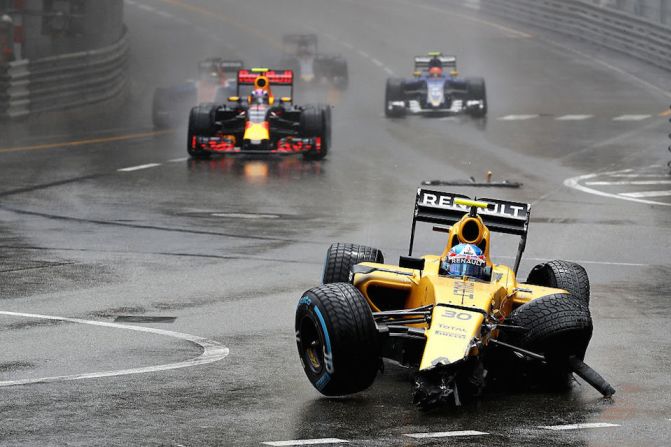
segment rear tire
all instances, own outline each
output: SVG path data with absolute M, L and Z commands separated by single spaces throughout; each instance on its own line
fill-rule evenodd
M 590 298 L 590 288 L 589 279 L 586 271 L 581 265 L 566 261 L 554 260 L 546 263 L 536 265 L 529 274 L 526 282 L 529 284 L 562 289 L 566 290 L 585 304 L 589 306 Z
M 481 118 L 486 116 L 488 109 L 485 80 L 482 78 L 471 78 L 467 80 L 467 88 L 468 92 L 467 97 L 468 100 L 475 100 L 484 102 L 482 108 L 473 109 L 470 114 L 475 117 Z
M 195 136 L 211 136 L 214 131 L 214 113 L 216 109 L 214 105 L 209 103 L 207 104 L 202 104 L 191 109 L 189 117 L 189 121 L 187 137 L 187 152 L 192 157 L 201 159 L 210 157 L 210 153 L 193 147 L 192 141 Z
M 322 280 L 323 284 L 343 282 L 351 282 L 349 277 L 351 268 L 355 265 L 363 262 L 384 263 L 384 257 L 381 251 L 375 248 L 361 245 L 346 243 L 335 243 L 331 245 L 327 251 Z
M 403 79 L 397 78 L 390 78 L 386 80 L 385 95 L 385 101 L 384 106 L 385 112 L 385 116 L 389 118 L 398 118 L 406 115 L 406 111 L 405 107 L 401 108 L 390 108 L 390 103 L 396 101 L 405 101 L 405 98 L 403 86 Z
M 364 390 L 370 386 L 377 375 L 380 359 L 380 351 L 377 330 L 370 308 L 362 294 L 353 285 L 346 283 L 335 283 L 322 285 L 306 291 L 300 300 L 296 312 L 295 326 L 298 351 L 306 375 L 315 388 L 326 396 L 338 396 L 356 393 Z

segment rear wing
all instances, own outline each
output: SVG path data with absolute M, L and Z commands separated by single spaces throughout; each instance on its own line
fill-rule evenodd
M 479 210 L 478 214 L 490 231 L 516 235 L 521 237 L 518 253 L 514 269 L 516 273 L 525 247 L 531 208 L 530 204 L 497 199 L 477 198 L 478 201 L 487 203 L 489 208 Z M 409 257 L 412 255 L 416 222 L 423 222 L 449 226 L 453 225 L 469 212 L 470 207 L 454 203 L 456 198 L 471 199 L 464 195 L 424 189 L 420 188 L 417 193 L 413 218 L 409 251 Z
M 414 67 L 415 71 L 428 71 L 430 61 L 435 58 L 439 60 L 443 69 L 447 68 L 452 69 L 456 69 L 457 61 L 455 56 L 445 56 L 442 55 L 438 56 L 416 56 L 414 59 Z
M 260 76 L 265 76 L 270 84 L 271 85 L 284 85 L 293 86 L 293 80 L 294 76 L 292 70 L 280 70 L 258 69 L 254 68 L 247 70 L 243 69 L 238 71 L 238 85 L 254 85 L 256 80 Z
M 217 64 L 221 70 L 225 72 L 237 72 L 242 69 L 243 69 L 244 65 L 242 61 L 238 60 L 222 60 Z

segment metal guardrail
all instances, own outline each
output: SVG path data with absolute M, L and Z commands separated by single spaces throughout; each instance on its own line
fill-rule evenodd
M 629 14 L 625 12 L 579 0 L 479 0 L 479 8 L 484 11 L 574 37 L 626 54 L 665 69 L 671 70 L 671 27 Z
M 113 45 L 95 50 L 56 56 L 33 60 L 22 60 L 0 65 L 0 119 L 25 116 L 31 113 L 52 111 L 94 103 L 114 98 L 125 90 L 127 83 L 126 65 L 129 48 L 127 33 L 125 31 L 123 37 Z

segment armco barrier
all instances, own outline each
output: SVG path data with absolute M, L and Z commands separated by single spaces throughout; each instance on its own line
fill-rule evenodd
M 114 98 L 125 90 L 127 83 L 126 65 L 129 47 L 126 32 L 115 45 L 95 50 L 50 57 L 34 60 L 22 60 L 0 65 L 0 117 L 15 118 L 33 113 L 56 110 L 85 105 Z
M 576 0 L 478 0 L 479 8 L 483 11 L 564 34 L 620 52 L 671 71 L 671 27 L 667 26 L 611 8 L 602 7 L 586 1 Z

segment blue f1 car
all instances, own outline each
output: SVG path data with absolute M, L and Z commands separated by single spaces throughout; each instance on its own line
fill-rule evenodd
M 477 77 L 467 78 L 459 78 L 456 66 L 456 56 L 445 56 L 438 52 L 432 52 L 425 56 L 418 56 L 414 58 L 414 78 L 391 78 L 387 80 L 385 95 L 385 116 L 390 117 L 404 117 L 407 113 L 424 114 L 439 114 L 444 115 L 465 113 L 475 117 L 484 117 L 487 113 L 487 104 L 485 80 Z
M 221 58 L 209 58 L 200 62 L 198 66 L 198 79 L 186 81 L 180 84 L 156 89 L 154 93 L 152 108 L 152 117 L 155 128 L 168 128 L 181 124 L 191 108 L 201 103 L 209 103 L 222 104 L 226 102 L 228 97 L 236 93 L 237 72 L 244 67 L 242 61 L 232 60 L 225 60 Z

